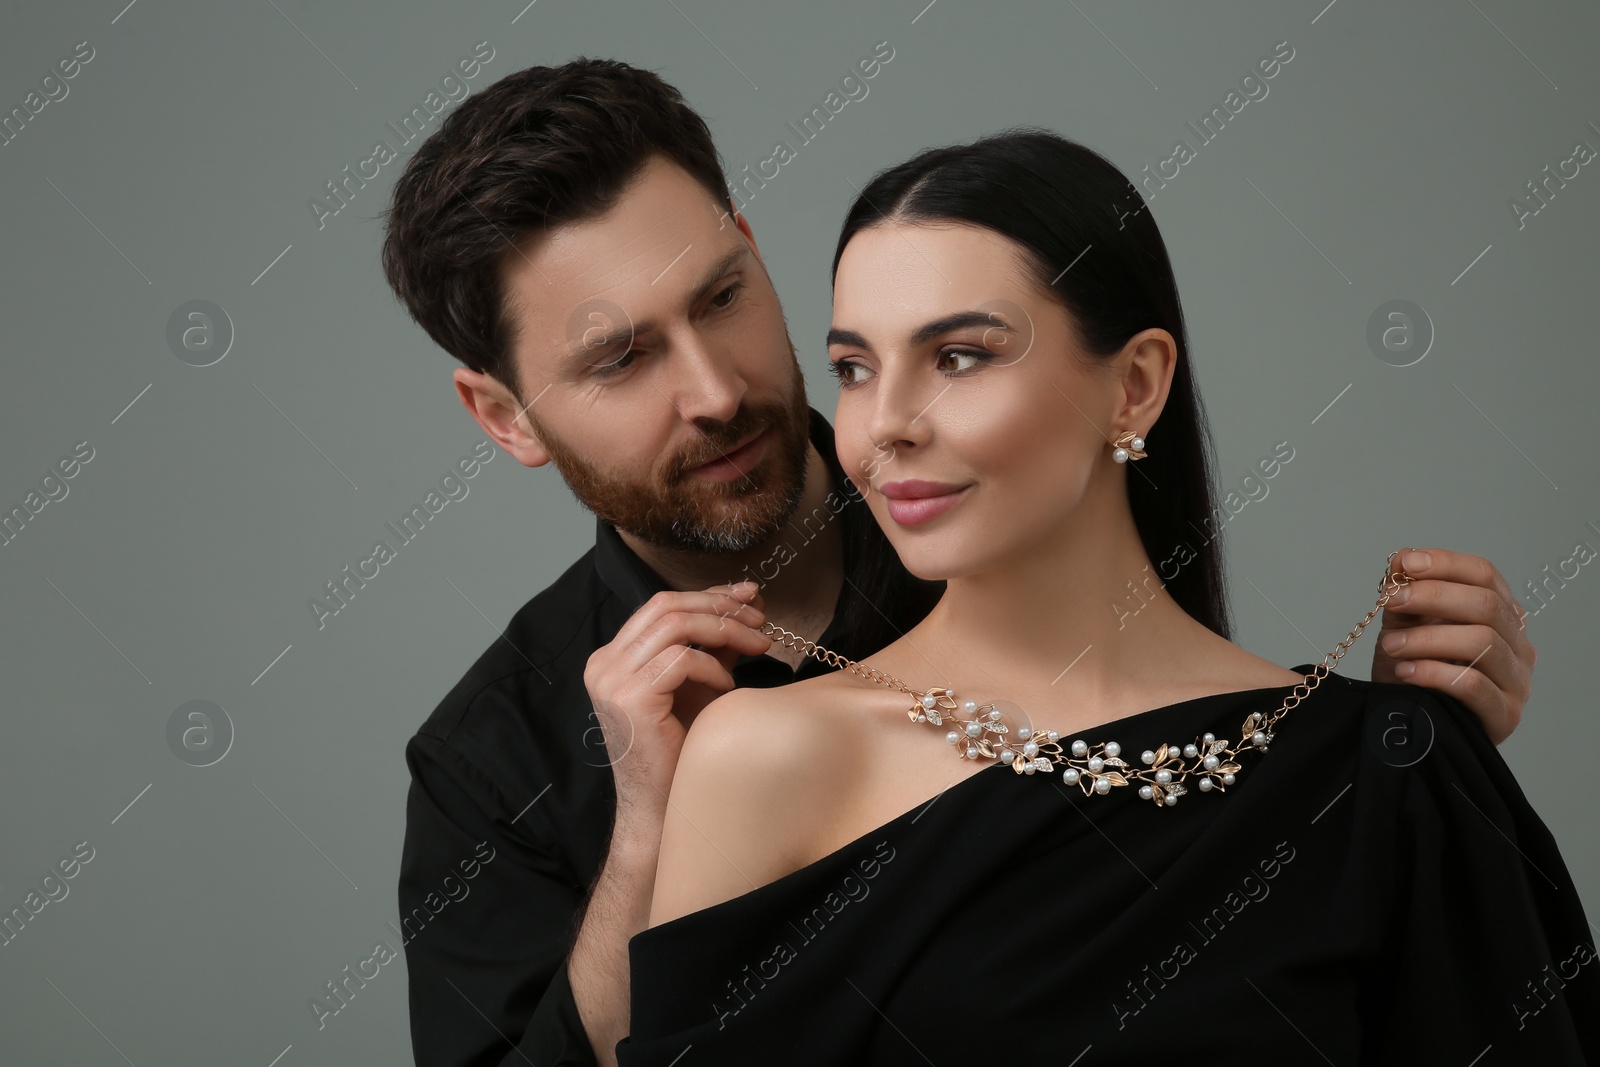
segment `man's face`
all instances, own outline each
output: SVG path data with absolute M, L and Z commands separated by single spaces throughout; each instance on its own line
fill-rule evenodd
M 508 298 L 517 327 L 513 345 L 527 416 L 538 439 L 518 457 L 532 466 L 552 460 L 582 504 L 614 526 L 657 545 L 706 552 L 733 552 L 759 545 L 777 533 L 796 509 L 805 483 L 809 416 L 802 375 L 778 300 L 745 222 L 724 214 L 705 188 L 677 165 L 656 156 L 605 215 L 550 230 L 508 257 L 505 268 Z

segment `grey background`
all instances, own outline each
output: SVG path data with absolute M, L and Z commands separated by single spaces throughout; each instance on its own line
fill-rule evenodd
M 1581 140 L 1600 147 L 1599 8 L 1578 2 L 1032 3 L 906 0 L 768 5 L 719 1 L 317 4 L 117 1 L 7 6 L 0 41 L 0 110 L 10 111 L 82 39 L 97 54 L 0 156 L 5 388 L 0 394 L 0 504 L 8 511 L 84 439 L 96 454 L 13 543 L 0 548 L 4 733 L 0 749 L 0 910 L 10 910 L 80 840 L 96 855 L 0 957 L 0 1062 L 22 1064 L 409 1063 L 403 960 L 392 963 L 320 1031 L 306 1001 L 391 933 L 406 784 L 402 745 L 509 616 L 591 544 L 592 525 L 551 470 L 527 471 L 502 453 L 323 630 L 306 605 L 483 438 L 449 388 L 451 361 L 403 314 L 380 277 L 378 216 L 402 162 L 392 163 L 320 232 L 306 202 L 378 140 L 481 40 L 495 49 L 473 90 L 526 65 L 606 54 L 657 69 L 708 116 L 731 173 L 756 162 L 880 40 L 895 58 L 748 206 L 800 349 L 814 405 L 833 412 L 821 339 L 829 319 L 828 257 L 853 185 L 919 149 L 1027 121 L 1094 145 L 1132 176 L 1189 140 L 1197 156 L 1151 203 L 1175 261 L 1198 376 L 1217 435 L 1225 487 L 1287 439 L 1296 457 L 1226 529 L 1240 644 L 1283 665 L 1321 658 L 1371 606 L 1387 551 L 1435 544 L 1490 557 L 1515 589 L 1600 536 L 1591 433 L 1600 372 L 1591 352 L 1600 174 L 1592 163 L 1520 230 L 1507 202 Z M 1560 842 L 1592 917 L 1600 912 L 1591 773 L 1600 734 L 1589 675 L 1600 577 L 1587 568 L 1529 623 L 1541 659 L 1526 722 L 1501 751 Z M 225 359 L 202 369 L 177 359 L 165 340 L 169 315 L 193 298 L 224 307 L 238 335 Z M 223 760 L 199 769 L 174 756 L 165 731 L 175 708 L 198 698 L 225 708 L 237 735 Z M 1396 369 L 1368 349 L 1368 318 L 1394 298 L 1421 305 L 1437 332 L 1425 359 Z M 1283 39 L 1297 54 L 1213 143 L 1201 145 L 1184 122 L 1197 122 Z M 1367 677 L 1376 624 L 1340 668 Z

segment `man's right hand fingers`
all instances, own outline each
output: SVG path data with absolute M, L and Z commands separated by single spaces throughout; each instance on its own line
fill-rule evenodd
M 687 682 L 698 682 L 719 692 L 731 690 L 735 684 L 730 672 L 710 653 L 692 648 L 664 649 L 639 676 L 656 693 L 675 692 Z
M 660 616 L 651 628 L 626 647 L 626 669 L 639 670 L 664 650 L 677 645 L 695 645 L 705 648 L 726 648 L 745 654 L 758 655 L 765 653 L 771 647 L 771 639 L 757 630 L 758 622 L 748 623 L 738 616 L 723 617 L 691 611 L 673 611 Z
M 737 621 L 758 629 L 766 617 L 761 610 L 733 593 L 727 585 L 702 591 L 662 591 L 651 597 L 619 629 L 612 642 L 619 647 L 626 647 L 637 642 L 653 629 L 662 617 L 673 612 L 698 613 L 720 621 Z M 759 591 L 754 596 L 759 600 Z

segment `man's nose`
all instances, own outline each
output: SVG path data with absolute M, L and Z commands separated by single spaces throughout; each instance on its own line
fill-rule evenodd
M 743 403 L 748 386 L 734 353 L 695 337 L 681 345 L 677 353 L 680 373 L 674 377 L 675 392 L 674 403 L 683 419 L 692 423 L 702 421 L 725 423 L 733 419 Z

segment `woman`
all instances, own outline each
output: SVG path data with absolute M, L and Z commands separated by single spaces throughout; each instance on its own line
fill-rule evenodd
M 835 424 L 838 453 L 905 566 L 918 577 L 949 582 L 924 622 L 854 668 L 775 690 L 737 689 L 706 707 L 686 740 L 673 785 L 649 927 L 631 941 L 632 1033 L 616 1047 L 620 1064 L 715 1063 L 961 1063 L 1139 1053 L 1207 1062 L 1581 1063 L 1600 1054 L 1600 971 L 1584 912 L 1553 840 L 1475 719 L 1455 699 L 1412 686 L 1366 683 L 1328 673 L 1355 634 L 1320 663 L 1284 669 L 1228 642 L 1215 538 L 1195 536 L 1211 516 L 1205 431 L 1171 269 L 1159 231 L 1123 174 L 1094 152 L 1045 132 L 1020 131 L 924 153 L 877 176 L 852 207 L 837 246 L 830 360 L 841 386 Z M 1402 573 L 1380 582 L 1381 604 L 1409 579 Z

